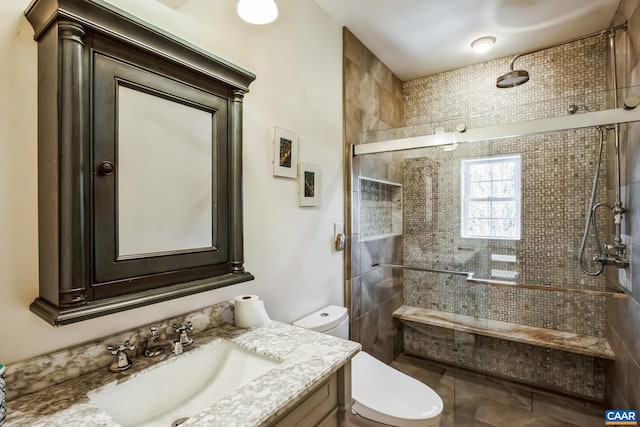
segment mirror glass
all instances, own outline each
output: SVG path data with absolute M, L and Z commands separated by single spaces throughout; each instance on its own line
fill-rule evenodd
M 212 247 L 215 238 L 212 212 L 213 202 L 213 178 L 212 137 L 214 130 L 213 113 L 120 85 L 118 89 L 117 181 L 117 219 L 118 259 Z

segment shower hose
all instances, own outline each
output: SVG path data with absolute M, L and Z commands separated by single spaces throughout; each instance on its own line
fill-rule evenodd
M 602 153 L 604 141 L 604 134 L 603 129 L 599 126 L 595 127 L 599 132 L 600 138 L 595 167 L 594 176 L 589 206 L 586 219 L 585 228 L 580 248 L 579 257 L 579 262 L 581 270 L 586 274 L 590 276 L 596 276 L 602 273 L 604 269 L 604 263 L 598 261 L 598 268 L 594 271 L 588 271 L 584 257 L 590 226 L 593 226 L 594 239 L 596 246 L 596 251 L 600 256 L 602 253 L 602 249 L 597 228 L 595 216 L 597 209 L 602 206 L 609 207 L 608 205 L 602 203 L 595 205 L 596 191 L 599 177 Z

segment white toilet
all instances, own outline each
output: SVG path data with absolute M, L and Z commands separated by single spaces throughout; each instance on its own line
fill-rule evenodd
M 357 416 L 354 425 L 387 425 L 401 427 L 428 427 L 439 426 L 443 403 L 439 395 L 428 386 L 361 351 L 352 360 L 352 391 L 354 402 L 352 409 Z M 336 306 L 329 306 L 293 323 L 294 325 L 346 339 L 348 339 L 349 331 L 347 308 Z

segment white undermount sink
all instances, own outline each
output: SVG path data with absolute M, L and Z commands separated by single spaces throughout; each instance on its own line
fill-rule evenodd
M 170 360 L 162 365 L 143 373 L 120 384 L 112 383 L 95 392 L 88 395 L 92 402 L 111 416 L 113 420 L 124 427 L 132 426 L 145 427 L 171 427 L 178 420 L 195 415 L 232 392 L 260 376 L 279 364 L 279 361 L 245 349 L 228 341 L 219 340 Z

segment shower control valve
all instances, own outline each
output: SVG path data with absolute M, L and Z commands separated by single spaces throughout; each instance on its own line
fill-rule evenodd
M 614 243 L 615 244 L 604 244 L 604 249 L 610 253 L 615 253 L 616 258 L 617 257 L 624 256 L 625 254 L 626 248 L 626 244 L 622 243 L 620 239 L 616 239 Z M 599 255 L 597 254 L 595 255 L 594 256 L 594 261 L 599 261 L 598 259 Z M 602 257 L 606 258 L 606 256 Z
M 615 252 L 617 256 L 625 256 L 626 246 L 625 244 L 620 242 L 620 243 L 613 244 Z
M 619 268 L 626 268 L 629 264 L 626 255 L 622 254 L 617 254 L 615 255 L 594 255 L 593 261 L 601 263 L 605 265 L 613 265 Z

